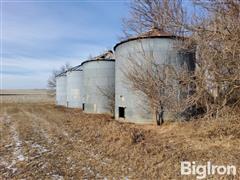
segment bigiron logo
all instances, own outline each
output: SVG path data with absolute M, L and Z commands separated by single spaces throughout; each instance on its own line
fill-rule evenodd
M 209 161 L 204 165 L 198 164 L 197 165 L 195 161 L 191 162 L 187 161 L 183 161 L 182 163 L 181 161 L 181 175 L 192 175 L 196 176 L 196 179 L 203 179 L 208 177 L 206 176 L 219 175 L 233 175 L 235 176 L 237 172 L 236 166 L 232 165 L 214 165 Z

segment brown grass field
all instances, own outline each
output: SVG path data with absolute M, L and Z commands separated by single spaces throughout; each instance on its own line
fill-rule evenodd
M 162 180 L 169 179 L 196 179 L 196 176 L 180 176 L 180 161 L 195 161 L 204 164 L 208 161 L 220 165 L 235 165 L 237 168 L 237 176 L 209 176 L 208 179 L 240 179 L 240 119 L 239 115 L 233 115 L 215 120 L 208 120 L 202 119 L 189 122 L 168 122 L 160 127 L 152 125 L 137 125 L 117 122 L 107 115 L 84 114 L 81 110 L 58 107 L 54 106 L 54 100 L 43 93 L 32 94 L 22 93 L 25 95 L 7 95 L 1 96 L 0 113 L 0 179 L 105 179 L 158 179 Z

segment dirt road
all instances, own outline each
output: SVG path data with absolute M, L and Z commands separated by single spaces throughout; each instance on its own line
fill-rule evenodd
M 196 161 L 210 161 L 222 163 L 232 163 L 236 165 L 240 165 L 239 148 L 240 141 L 239 140 L 240 134 L 233 133 L 227 134 L 224 129 L 220 139 L 218 133 L 212 129 L 205 131 L 206 127 L 202 124 L 198 124 L 198 128 L 193 128 L 195 123 L 185 124 L 167 124 L 160 128 L 153 126 L 138 126 L 131 124 L 120 123 L 113 120 L 108 115 L 92 115 L 83 113 L 79 110 L 59 108 L 51 104 L 23 103 L 2 103 L 0 107 L 0 179 L 105 179 L 173 179 L 180 179 L 179 163 L 183 160 Z M 235 132 L 239 132 L 239 125 Z

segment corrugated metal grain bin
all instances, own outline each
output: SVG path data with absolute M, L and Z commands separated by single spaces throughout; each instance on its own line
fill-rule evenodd
M 107 96 L 113 93 L 114 96 L 115 80 L 115 60 L 111 59 L 100 59 L 98 60 L 92 60 L 86 61 L 82 63 L 83 75 L 84 97 L 84 104 L 83 102 L 84 111 L 90 113 L 107 113 L 112 114 L 110 104 L 111 99 Z M 114 97 L 113 100 L 114 102 Z
M 172 64 L 177 66 L 183 62 L 181 61 L 186 61 L 192 66 L 194 66 L 194 61 L 190 58 L 193 56 L 179 56 L 179 52 L 173 47 L 176 41 L 176 37 L 160 31 L 154 28 L 153 30 L 141 36 L 123 41 L 115 45 L 114 49 L 115 51 L 115 57 L 116 61 L 115 66 L 116 69 L 115 74 L 115 118 L 119 120 L 127 121 L 137 123 L 155 123 L 154 116 L 146 102 L 148 101 L 131 89 L 124 75 L 124 71 L 127 71 L 131 65 L 128 63 L 131 58 L 137 61 L 144 61 L 148 54 L 152 54 L 152 57 L 160 64 Z
M 82 76 L 83 72 L 80 65 L 70 69 L 67 73 L 67 106 L 71 108 L 82 108 L 83 93 L 83 89 Z
M 59 75 L 56 78 L 56 105 L 63 106 L 67 106 L 67 80 L 66 73 L 63 73 Z

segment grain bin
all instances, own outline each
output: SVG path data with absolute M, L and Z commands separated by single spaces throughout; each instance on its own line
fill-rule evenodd
M 67 92 L 66 94 L 67 88 L 67 83 L 66 72 L 62 73 L 57 76 L 56 77 L 56 105 L 63 106 L 67 106 Z
M 112 114 L 114 109 L 114 101 L 115 79 L 115 60 L 113 59 L 105 59 L 105 57 L 101 57 L 103 58 L 96 58 L 93 60 L 89 60 L 82 63 L 83 75 L 84 97 L 84 104 L 83 102 L 84 111 L 88 113 L 107 113 Z
M 169 64 L 176 65 L 176 67 L 184 62 L 192 69 L 194 69 L 194 59 L 192 54 L 183 55 L 177 51 L 175 47 L 178 37 L 172 35 L 164 32 L 154 27 L 152 30 L 137 37 L 128 39 L 117 44 L 114 47 L 116 63 L 115 64 L 115 118 L 119 120 L 127 121 L 137 123 L 155 123 L 154 116 L 150 108 L 147 104 L 147 100 L 143 98 L 141 94 L 138 94 L 130 87 L 124 74 L 131 66 L 129 63 L 131 59 L 139 62 L 145 62 L 146 56 L 151 55 L 152 58 L 160 64 Z M 165 112 L 165 117 L 167 117 L 172 112 Z
M 69 70 L 68 69 L 67 76 L 67 106 L 71 108 L 82 108 L 83 91 L 82 76 L 83 73 L 80 65 L 75 67 L 74 67 Z

